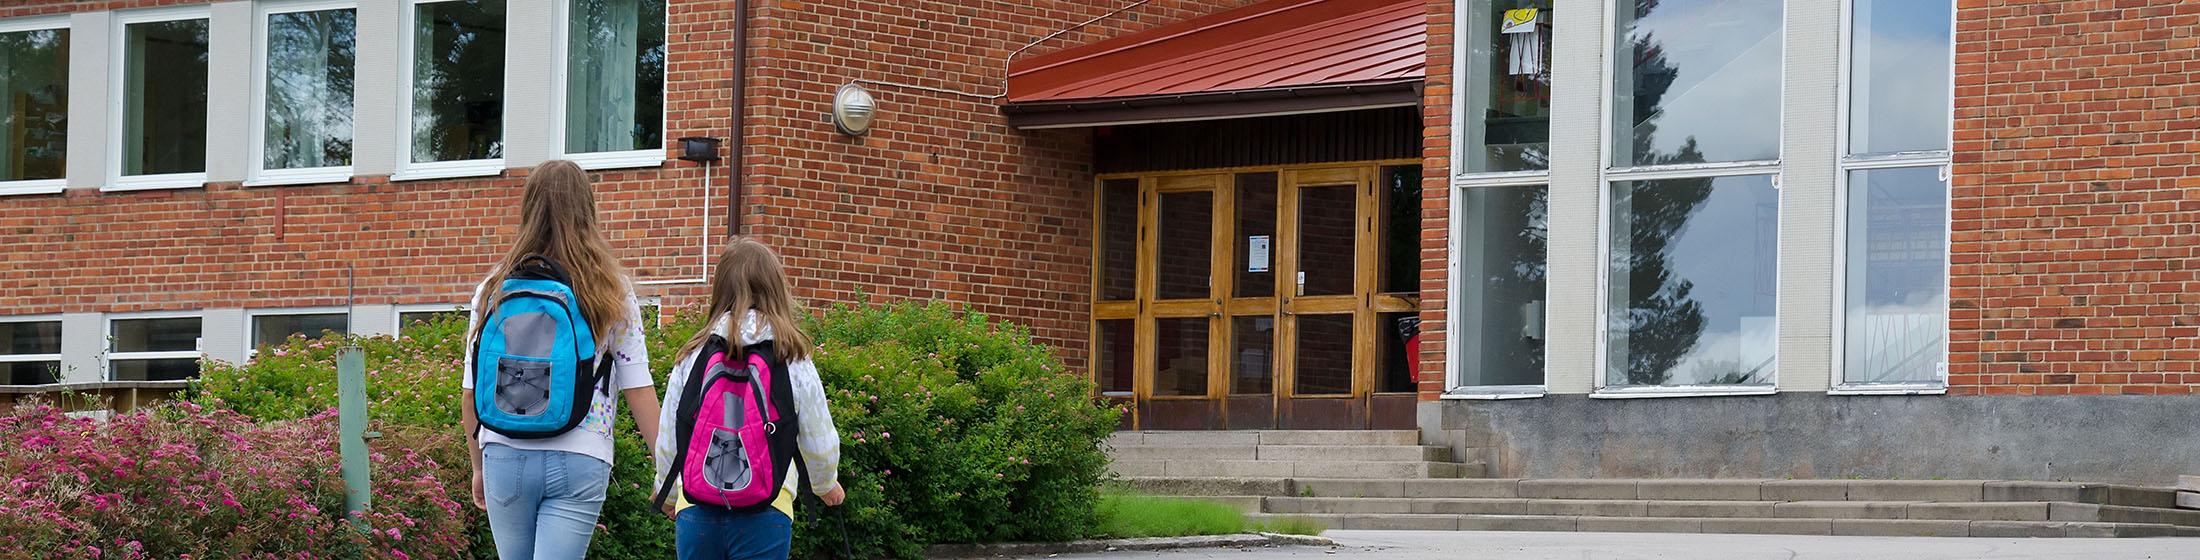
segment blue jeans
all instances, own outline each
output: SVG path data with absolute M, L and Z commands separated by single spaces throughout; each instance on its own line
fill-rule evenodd
M 505 560 L 578 559 L 585 557 L 605 498 L 610 472 L 609 465 L 594 457 L 570 452 L 521 450 L 498 444 L 488 444 L 483 451 L 483 475 L 489 522 L 499 557 Z
M 774 508 L 752 513 L 738 514 L 711 507 L 689 507 L 680 511 L 676 518 L 676 546 L 679 560 L 741 560 L 762 559 L 783 560 L 789 557 L 792 533 L 791 519 Z

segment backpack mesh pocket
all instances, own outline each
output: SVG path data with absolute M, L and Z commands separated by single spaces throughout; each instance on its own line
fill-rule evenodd
M 730 492 L 747 488 L 751 483 L 753 476 L 749 458 L 738 434 L 724 430 L 715 430 L 712 435 L 709 451 L 704 466 L 704 473 L 712 485 L 721 490 Z
M 505 357 L 498 360 L 495 393 L 495 403 L 499 410 L 512 415 L 525 417 L 540 415 L 547 407 L 550 397 L 551 371 L 552 365 L 547 362 L 530 361 Z

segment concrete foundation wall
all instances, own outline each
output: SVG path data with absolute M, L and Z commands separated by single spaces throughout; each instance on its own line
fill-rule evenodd
M 1570 394 L 1520 400 L 1423 402 L 1421 412 L 1424 440 L 1488 458 L 1493 478 L 1791 478 L 2074 480 L 2167 486 L 2180 474 L 2200 473 L 2200 396 L 1861 397 L 1789 392 L 1770 396 L 1605 400 Z

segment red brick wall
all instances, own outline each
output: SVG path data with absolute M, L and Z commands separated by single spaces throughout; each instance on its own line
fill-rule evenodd
M 1033 40 L 1128 3 L 1053 2 L 839 1 L 758 3 L 751 88 L 773 101 L 752 109 L 751 207 L 755 232 L 784 247 L 791 265 L 803 272 L 813 301 L 849 301 L 865 294 L 877 299 L 943 299 L 1029 326 L 1039 338 L 1063 348 L 1068 365 L 1082 369 L 1089 330 L 1094 199 L 1090 134 L 1082 130 L 1018 131 L 1006 126 L 991 95 L 1000 94 L 1007 56 Z M 1026 57 L 1251 3 L 1247 0 L 1161 0 L 1033 48 Z M 838 86 L 860 79 L 904 83 L 976 94 L 958 95 L 867 83 L 880 102 L 881 116 L 873 131 L 863 139 L 840 136 L 822 119 Z
M 2200 387 L 2200 241 L 2200 159 L 2200 105 L 2200 3 L 2177 0 L 1963 0 L 1958 10 L 1951 287 L 1951 392 L 1962 394 L 2188 394 Z
M 755 0 L 750 8 L 748 230 L 781 247 L 794 268 L 800 295 L 819 305 L 856 299 L 943 299 L 1028 326 L 1081 368 L 1088 334 L 1092 197 L 1090 137 L 1081 131 L 1021 132 L 1005 127 L 994 100 L 873 85 L 883 111 L 871 136 L 851 140 L 821 121 L 835 88 L 854 79 L 900 81 L 990 95 L 998 93 L 1007 55 L 1027 42 L 1115 8 L 1087 2 L 804 2 Z M 241 307 L 258 308 L 334 305 L 344 301 L 346 269 L 355 270 L 360 304 L 457 302 L 466 296 L 511 234 L 523 169 L 505 177 L 392 183 L 381 177 L 360 177 L 353 184 L 254 188 L 222 183 L 191 190 L 0 197 L 0 315 Z M 696 277 L 702 272 L 699 236 L 724 234 L 725 173 L 715 167 L 710 229 L 703 230 L 701 169 L 678 160 L 661 168 L 599 174 L 600 210 L 621 257 L 644 280 Z M 731 105 L 733 1 L 672 0 L 666 138 L 726 134 Z M 1246 4 L 1249 0 L 1160 0 L 1032 49 L 1032 55 Z M 169 0 L 74 2 L 51 0 L 0 7 L 0 16 L 188 3 Z M 644 289 L 672 306 L 693 302 L 697 287 Z
M 1450 227 L 1449 214 L 1453 74 L 1451 50 L 1454 42 L 1455 3 L 1450 0 L 1429 0 L 1428 5 L 1428 55 L 1423 104 L 1423 228 L 1421 257 L 1420 394 L 1422 400 L 1436 400 L 1446 389 L 1446 350 Z

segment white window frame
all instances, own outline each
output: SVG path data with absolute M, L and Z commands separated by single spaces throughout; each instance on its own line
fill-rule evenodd
M 1788 202 L 1781 184 L 1786 153 L 1779 153 L 1771 160 L 1644 166 L 1622 166 L 1613 160 L 1613 144 L 1618 133 L 1614 105 L 1619 43 L 1616 36 L 1619 9 L 1632 9 L 1632 2 L 1604 2 L 1600 79 L 1601 87 L 1598 153 L 1598 259 L 1593 380 L 1590 398 L 1613 399 L 1777 394 L 1782 356 L 1778 350 L 1780 291 L 1787 259 L 1776 258 L 1774 281 L 1774 353 L 1771 373 L 1763 384 L 1641 386 L 1613 385 L 1609 382 L 1611 258 L 1612 189 L 1620 182 L 1752 176 L 1769 176 L 1783 208 Z M 1781 12 L 1782 49 L 1779 98 L 1783 112 L 1787 103 L 1786 19 L 1790 6 L 1783 0 Z M 1788 236 L 1777 235 L 1774 255 L 1784 255 Z M 1785 117 L 1779 120 L 1774 137 L 1783 139 L 1780 149 L 1784 152 Z
M 126 81 L 127 27 L 134 24 L 201 19 L 207 20 L 209 37 L 209 53 L 215 38 L 210 5 L 177 6 L 113 12 L 109 43 L 108 132 L 109 155 L 107 165 L 108 180 L 102 191 L 109 192 L 201 188 L 205 186 L 208 175 L 205 170 L 212 161 L 202 161 L 201 172 L 136 175 L 124 175 L 123 138 L 126 125 L 123 121 L 124 108 L 127 102 Z M 213 80 L 222 79 L 209 70 L 207 88 L 211 94 Z M 207 142 L 210 146 L 215 140 L 213 127 L 207 127 Z
M 43 323 L 55 323 L 62 326 L 61 338 L 66 341 L 68 334 L 62 316 L 58 314 L 45 314 L 43 315 L 32 315 L 0 317 L 0 324 Z M 64 362 L 62 353 L 48 354 L 10 354 L 0 353 L 0 364 L 36 362 L 56 362 L 58 366 Z M 65 384 L 67 376 L 65 371 L 56 371 L 54 383 L 42 385 L 18 385 L 0 384 L 7 387 L 35 387 Z
M 14 33 L 57 29 L 70 31 L 69 36 L 70 46 L 73 51 L 78 34 L 71 28 L 69 17 L 65 15 L 51 15 L 0 20 L 0 33 Z M 64 171 L 64 177 L 51 179 L 40 179 L 5 181 L 0 181 L 0 196 L 55 194 L 65 192 L 68 180 Z M 67 159 L 71 154 L 64 153 L 64 169 L 66 169 Z
M 350 9 L 357 15 L 357 2 L 350 0 L 264 0 L 257 4 L 253 20 L 252 39 L 250 144 L 248 148 L 250 176 L 243 184 L 247 187 L 338 183 L 350 182 L 354 173 L 352 165 L 286 169 L 267 169 L 266 152 L 268 37 L 267 31 L 272 15 Z M 356 119 L 359 87 L 355 79 L 352 111 Z M 353 130 L 356 154 L 356 126 Z M 355 50 L 357 40 L 355 27 Z
M 101 356 L 102 380 L 115 382 L 113 363 L 117 361 L 180 359 L 196 359 L 205 362 L 206 320 L 201 311 L 163 311 L 132 313 L 109 314 L 104 317 L 102 330 L 105 339 Z M 116 350 L 114 331 L 116 322 L 152 319 L 175 319 L 194 318 L 201 320 L 200 333 L 194 345 L 195 349 L 190 351 L 131 352 L 121 352 Z M 183 386 L 188 381 L 130 381 L 126 383 L 172 384 L 176 386 Z
M 399 36 L 398 69 L 401 75 L 398 81 L 396 171 L 389 178 L 393 181 L 404 181 L 493 176 L 502 175 L 506 168 L 505 158 L 495 158 L 418 163 L 413 161 L 413 133 L 416 62 L 414 55 L 418 6 L 457 0 L 404 0 Z M 505 63 L 509 65 L 511 42 L 506 41 L 507 57 Z M 505 80 L 504 86 L 509 94 L 509 82 Z M 509 136 L 508 126 L 503 133 Z
M 1836 197 L 1834 223 L 1836 272 L 1832 280 L 1834 320 L 1831 351 L 1832 383 L 1827 393 L 1834 395 L 1941 395 L 1947 392 L 1949 375 L 1946 367 L 1940 368 L 1937 380 L 1922 382 L 1878 383 L 1854 383 L 1847 381 L 1848 289 L 1850 218 L 1849 197 L 1852 171 L 1896 169 L 1939 168 L 1940 178 L 1945 182 L 1951 180 L 1955 87 L 1955 49 L 1950 49 L 1950 89 L 1948 93 L 1949 135 L 1945 149 L 1937 150 L 1863 154 L 1852 153 L 1851 105 L 1854 81 L 1854 0 L 1841 0 L 1837 118 L 1839 155 L 1836 173 Z M 1949 184 L 1943 223 L 1944 233 L 1943 264 L 1944 270 L 1952 264 L 1953 187 Z M 1952 298 L 1943 297 L 1943 339 L 1953 333 L 1948 323 Z M 1957 36 L 1955 18 L 1951 17 L 1950 42 Z M 1947 364 L 1949 351 L 1945 340 L 1941 364 Z M 1954 11 L 1956 2 L 1951 1 L 1949 8 Z
M 1464 317 L 1466 300 L 1460 296 L 1465 279 L 1461 278 L 1462 219 L 1464 193 L 1471 189 L 1486 188 L 1549 187 L 1552 162 L 1543 170 L 1496 172 L 1467 172 L 1460 169 L 1470 147 L 1462 132 L 1472 125 L 1466 115 L 1467 96 L 1477 94 L 1479 83 L 1452 95 L 1451 129 L 1455 132 L 1450 154 L 1454 166 L 1449 183 L 1446 273 L 1448 280 L 1445 314 L 1447 318 Z M 1447 358 L 1444 375 L 1446 391 L 1439 398 L 1447 400 L 1499 400 L 1543 397 L 1548 394 L 1551 345 L 1546 342 L 1544 349 L 1545 370 L 1541 374 L 1542 383 L 1530 385 L 1462 385 L 1462 354 L 1464 329 L 1446 327 L 1444 345 Z M 1451 50 L 1454 73 L 1463 73 L 1469 63 L 1468 52 L 1474 50 L 1460 39 Z M 1467 22 L 1471 0 L 1454 0 L 1453 11 L 1456 21 Z M 1546 279 L 1545 302 L 1550 301 L 1551 285 Z M 1546 248 L 1546 267 L 1550 257 Z M 1461 33 L 1454 38 L 1469 36 Z M 1544 325 L 1548 328 L 1547 312 Z
M 244 354 L 248 359 L 256 356 L 258 348 L 256 341 L 258 330 L 258 321 L 265 317 L 326 315 L 342 315 L 346 317 L 346 335 L 357 332 L 357 321 L 351 309 L 339 306 L 331 307 L 282 308 L 247 310 L 242 343 L 244 347 Z
M 667 149 L 662 145 L 655 149 L 573 153 L 567 152 L 569 130 L 567 125 L 566 112 L 570 92 L 567 86 L 570 74 L 569 50 L 571 5 L 574 0 L 554 0 L 557 29 L 552 54 L 556 63 L 554 92 L 552 96 L 551 119 L 556 139 L 555 153 L 587 170 L 661 167 L 667 160 Z M 669 130 L 664 108 L 669 103 L 670 87 L 660 87 L 660 136 Z M 671 10 L 668 3 L 665 15 L 666 21 L 668 52 L 670 41 L 669 32 Z

